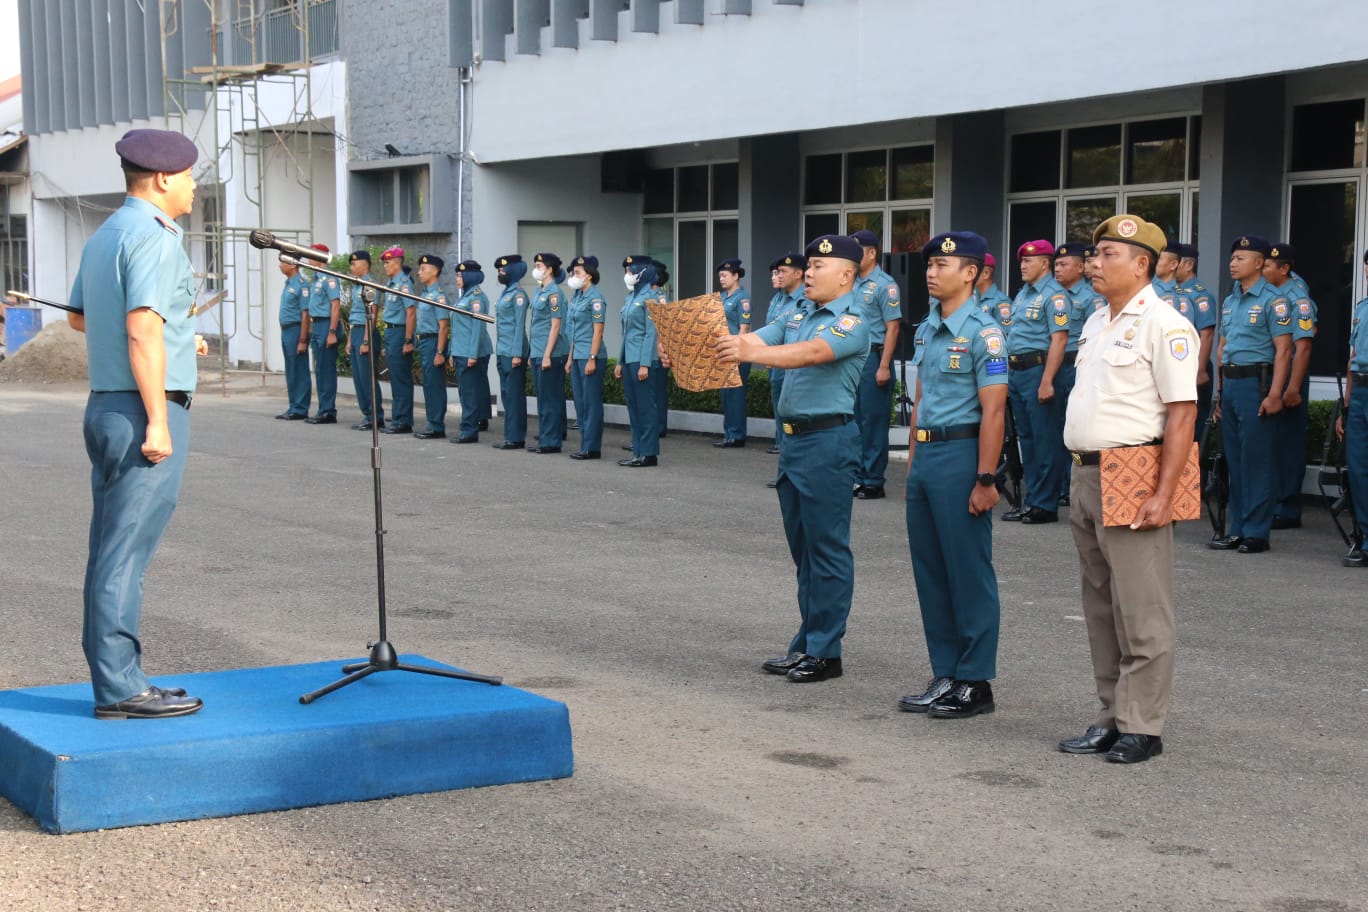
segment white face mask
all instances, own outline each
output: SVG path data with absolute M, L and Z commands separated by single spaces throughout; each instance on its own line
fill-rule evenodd
M 572 290 L 579 290 L 585 287 L 586 283 L 586 278 L 579 276 L 571 276 L 566 283 Z
M 546 268 L 542 265 L 538 265 L 534 267 L 532 275 L 533 275 L 534 281 L 539 282 L 543 281 L 547 274 Z
M 633 290 L 639 282 L 639 274 L 629 273 L 624 273 L 624 284 L 628 290 Z

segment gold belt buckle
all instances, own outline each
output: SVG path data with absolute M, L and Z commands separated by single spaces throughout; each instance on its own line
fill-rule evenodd
M 916 431 L 916 438 L 917 442 L 930 442 L 932 438 L 932 434 L 929 429 L 919 428 Z
M 1081 453 L 1077 452 L 1071 452 L 1071 456 L 1073 461 L 1075 465 L 1082 466 L 1083 464 L 1083 459 Z
M 793 425 L 789 422 L 783 422 L 782 425 L 784 433 L 791 436 L 795 433 Z

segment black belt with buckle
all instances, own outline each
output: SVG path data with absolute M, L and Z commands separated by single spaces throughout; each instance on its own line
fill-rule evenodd
M 844 425 L 852 420 L 851 415 L 825 415 L 802 421 L 796 420 L 785 420 L 780 423 L 785 434 L 793 436 Z
M 1085 452 L 1072 452 L 1070 454 L 1075 465 L 1082 466 L 1096 466 L 1100 465 L 1100 451 L 1089 451 Z M 1151 439 L 1148 443 L 1133 445 L 1136 446 L 1151 446 L 1160 445 L 1164 442 L 1162 438 Z
M 1062 363 L 1062 366 L 1071 366 L 1075 365 L 1077 355 L 1077 351 L 1065 352 Z
M 1026 369 L 1046 364 L 1047 352 L 1043 351 L 1033 351 L 1014 355 L 1009 355 L 1008 360 L 1009 368 L 1022 369 Z
M 439 333 L 417 333 L 415 336 L 416 339 L 424 339 L 436 337 Z
M 191 406 L 192 398 L 190 394 L 184 391 L 175 391 L 167 390 L 165 396 L 167 401 L 178 404 L 188 410 Z
M 870 348 L 870 352 L 877 352 L 881 353 L 884 348 L 884 343 L 871 343 Z
M 1221 369 L 1222 376 L 1228 379 L 1238 379 L 1259 378 L 1263 371 L 1271 369 L 1272 364 L 1257 364 L 1253 365 L 1223 365 Z
M 1351 372 L 1350 375 L 1353 383 L 1358 384 L 1368 384 L 1368 372 Z
M 976 438 L 980 436 L 980 424 L 964 424 L 960 425 L 933 428 L 919 427 L 915 429 L 915 439 L 917 443 L 940 442 Z

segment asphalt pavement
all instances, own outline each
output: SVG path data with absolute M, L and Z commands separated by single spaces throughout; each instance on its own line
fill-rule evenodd
M 759 661 L 783 651 L 796 624 L 794 581 L 762 439 L 741 450 L 716 450 L 707 436 L 670 434 L 655 470 L 615 466 L 626 429 L 607 429 L 603 462 L 495 451 L 499 423 L 475 446 L 382 437 L 390 638 L 399 649 L 493 675 L 570 705 L 577 773 L 566 780 L 56 837 L 0 799 L 0 910 L 310 909 L 497 910 L 1256 910 L 1310 912 L 1368 909 L 1368 573 L 1339 567 L 1343 547 L 1322 510 L 1309 504 L 1305 529 L 1274 534 L 1272 552 L 1255 556 L 1207 551 L 1205 521 L 1178 528 L 1178 658 L 1164 756 L 1130 768 L 1056 752 L 1056 740 L 1082 732 L 1096 712 L 1069 525 L 994 525 L 995 559 L 1004 609 L 995 714 L 958 722 L 898 713 L 894 703 L 930 677 L 906 542 L 902 478 L 890 479 L 888 500 L 854 503 L 856 586 L 841 680 L 802 686 L 760 672 Z M 357 411 L 345 398 L 336 427 L 271 420 L 285 405 L 277 382 L 250 375 L 204 386 L 193 407 L 193 444 L 180 505 L 145 582 L 144 665 L 154 675 L 359 657 L 376 631 L 370 436 L 348 429 Z M 0 688 L 87 680 L 80 648 L 81 591 L 90 504 L 79 387 L 0 383 L 0 617 Z

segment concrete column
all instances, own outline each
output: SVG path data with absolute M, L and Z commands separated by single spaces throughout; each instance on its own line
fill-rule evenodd
M 964 114 L 938 118 L 936 126 L 936 159 L 932 231 L 971 230 L 983 236 L 989 241 L 989 250 L 1000 256 L 1005 232 L 1005 175 L 1006 137 L 1003 111 L 998 110 Z
M 797 134 L 781 134 L 741 140 L 739 144 L 739 249 L 747 264 L 754 306 L 767 303 L 771 294 L 766 267 L 776 257 L 790 250 L 800 253 L 806 241 L 801 235 L 801 159 Z

